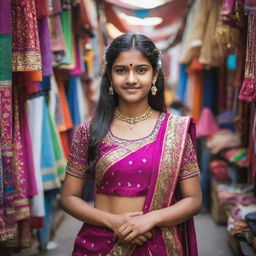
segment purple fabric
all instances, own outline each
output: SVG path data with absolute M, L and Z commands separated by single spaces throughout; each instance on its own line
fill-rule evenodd
M 83 73 L 82 66 L 82 62 L 81 58 L 82 54 L 80 51 L 79 42 L 77 42 L 74 44 L 75 48 L 75 65 L 74 69 L 71 70 L 70 73 L 72 76 L 78 76 L 82 74 Z
M 52 75 L 53 72 L 52 67 L 52 53 L 51 46 L 49 29 L 48 24 L 48 18 L 46 17 L 44 17 L 38 20 L 38 25 L 40 44 L 41 53 L 42 63 L 42 72 L 43 76 L 48 76 Z
M 29 128 L 28 122 L 28 118 L 26 108 L 26 103 L 27 95 L 23 92 L 25 91 L 22 87 L 21 96 L 20 107 L 22 115 L 21 122 L 21 126 L 22 142 L 24 149 L 24 155 L 25 161 L 24 161 L 27 179 L 27 187 L 28 185 L 27 191 L 27 195 L 28 197 L 35 196 L 38 192 L 35 175 L 34 163 L 33 158 L 32 146 Z
M 1 0 L 0 3 L 0 34 L 12 34 L 11 16 L 11 7 L 10 0 Z
M 130 154 L 125 158 L 111 166 L 105 173 L 98 188 L 97 187 L 96 193 L 100 193 L 110 195 L 123 196 L 127 196 L 131 197 L 136 196 L 144 196 L 146 195 L 151 173 L 153 152 L 154 147 L 154 143 L 150 143 L 150 144 L 138 150 L 134 153 Z
M 102 192 L 106 194 L 119 194 L 122 196 L 130 196 L 143 195 L 146 191 L 146 197 L 143 209 L 144 213 L 166 207 L 175 202 L 174 201 L 176 186 L 180 176 L 184 171 L 189 178 L 183 166 L 183 159 L 188 157 L 185 150 L 189 132 L 194 143 L 195 133 L 194 124 L 191 119 L 178 117 L 172 119 L 169 114 L 164 114 L 164 118 L 159 121 L 160 126 L 156 136 L 150 143 L 142 143 L 142 145 L 131 152 L 130 149 L 119 145 L 111 145 L 108 139 L 104 139 L 100 147 L 100 157 L 96 165 L 96 181 L 97 193 Z M 73 254 L 73 256 L 79 256 L 86 255 L 90 256 L 99 255 L 106 256 L 111 250 L 113 256 L 113 248 L 117 248 L 122 255 L 143 256 L 157 255 L 166 256 L 172 251 L 168 246 L 174 249 L 177 255 L 190 256 L 197 256 L 196 238 L 193 221 L 192 219 L 178 226 L 180 228 L 172 227 L 167 227 L 162 229 L 156 228 L 153 229 L 153 238 L 149 240 L 141 246 L 125 246 L 119 245 L 114 239 L 113 231 L 92 225 L 84 224 L 76 239 Z M 169 170 L 166 166 L 171 165 L 165 160 L 177 155 L 179 155 L 179 161 L 175 162 L 175 173 L 170 172 L 165 178 L 168 183 L 163 188 L 163 194 L 158 194 L 162 189 L 158 187 L 162 180 L 161 174 Z M 170 140 L 175 140 L 176 133 L 172 134 L 173 130 L 177 131 L 177 135 L 183 138 L 176 139 L 176 143 L 182 142 L 176 150 L 181 152 L 171 152 L 169 156 Z M 87 130 L 80 131 L 80 136 L 74 136 L 80 138 L 80 146 L 88 136 Z M 84 152 L 77 154 L 74 148 L 71 151 L 72 159 L 82 159 L 80 154 L 84 155 Z M 83 177 L 80 173 L 72 172 L 73 163 L 69 160 L 69 167 L 68 172 L 76 176 Z M 139 170 L 143 171 L 143 177 L 140 177 Z M 126 147 L 130 144 L 135 146 L 135 143 L 129 143 Z M 133 175 L 127 175 L 131 171 Z M 151 170 L 148 174 L 146 170 Z M 164 234 L 169 236 L 164 238 Z M 183 127 L 178 124 L 180 122 Z M 167 234 L 164 230 L 168 230 Z M 73 166 L 80 166 L 76 164 Z M 144 185 L 144 178 L 146 181 Z M 165 138 L 168 137 L 169 141 Z M 192 165 L 189 166 L 193 169 Z

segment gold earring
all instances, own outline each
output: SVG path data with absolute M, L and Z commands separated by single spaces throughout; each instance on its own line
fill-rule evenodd
M 151 91 L 152 95 L 156 95 L 158 90 L 156 86 L 155 87 L 155 83 L 152 83 Z
M 111 84 L 110 87 L 108 89 L 110 95 L 113 95 L 114 94 L 114 90 Z

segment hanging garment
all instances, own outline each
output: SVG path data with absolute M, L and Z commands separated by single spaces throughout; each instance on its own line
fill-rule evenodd
M 56 146 L 56 139 L 57 139 L 54 133 L 55 132 L 52 126 L 52 122 L 51 117 L 49 113 L 47 105 L 44 98 L 43 107 L 43 118 L 42 129 L 43 133 L 41 134 L 42 138 L 41 153 L 41 175 L 42 175 L 44 191 L 53 189 L 60 188 L 61 183 L 58 174 L 58 167 L 61 168 L 59 171 L 60 173 L 62 169 L 62 173 L 59 174 L 63 176 L 64 166 L 65 162 L 63 161 L 61 166 L 57 165 L 62 163 L 60 161 L 58 164 L 58 160 L 62 160 L 64 159 L 56 159 L 56 156 L 60 155 L 58 151 L 57 153 L 58 148 L 54 147 Z
M 246 56 L 245 71 L 243 84 L 241 90 L 240 89 L 239 99 L 249 103 L 252 102 L 256 102 L 256 68 L 255 70 L 256 62 L 256 13 L 250 13 L 248 16 L 248 24 L 247 41 Z
M 68 84 L 67 94 L 67 98 L 70 112 L 74 126 L 77 126 L 81 124 L 80 113 L 79 103 L 78 98 L 78 92 L 77 88 L 78 86 L 78 82 L 77 82 L 79 78 L 75 76 L 70 76 Z
M 244 11 L 245 13 L 249 13 L 256 12 L 256 1 L 254 0 L 244 0 Z
M 179 79 L 178 82 L 179 80 L 177 87 L 177 95 L 180 100 L 183 101 L 185 100 L 185 98 L 187 86 L 188 75 L 186 69 L 187 69 L 187 65 L 183 64 L 180 65 L 179 75 Z
M 82 122 L 89 118 L 88 113 L 88 106 L 85 95 L 85 89 L 83 84 L 80 77 L 79 79 L 78 77 L 78 84 L 77 89 L 79 110 L 80 115 L 80 119 Z
M 12 136 L 12 60 L 12 39 L 11 32 L 12 34 L 11 17 L 11 4 L 10 0 L 2 0 L 0 3 L 0 132 L 1 154 L 1 168 L 0 181 L 1 185 L 0 204 L 0 221 L 0 240 L 1 242 L 9 240 L 16 236 L 16 227 L 14 201 L 13 163 Z
M 29 127 L 31 136 L 33 155 L 35 172 L 38 194 L 32 198 L 31 216 L 42 217 L 45 215 L 44 202 L 43 184 L 42 180 L 41 169 L 41 147 L 42 143 L 41 141 L 43 114 L 43 103 L 44 97 L 41 96 L 27 100 L 27 104 Z
M 30 71 L 41 72 L 42 69 L 41 60 L 40 46 L 38 33 L 38 29 L 36 17 L 35 0 L 11 0 L 12 16 L 13 35 L 12 54 L 13 61 L 12 65 L 13 71 Z
M 38 20 L 38 28 L 40 41 L 40 45 L 42 61 L 42 75 L 44 76 L 48 76 L 52 75 L 53 72 L 52 67 L 52 51 L 50 41 L 50 36 L 48 22 L 48 17 L 44 17 Z
M 66 49 L 64 57 L 61 61 L 60 64 L 66 66 L 63 68 L 73 69 L 75 65 L 74 48 L 73 32 L 72 25 L 72 14 L 71 10 L 66 10 L 61 13 L 61 22 L 63 34 L 66 46 Z
M 48 8 L 47 4 L 48 0 L 35 0 L 36 11 L 37 19 L 40 19 L 44 17 L 48 16 Z
M 201 64 L 199 63 L 198 58 L 194 58 L 191 64 L 188 68 L 187 71 L 189 75 L 190 79 L 190 86 L 194 87 L 193 88 L 192 93 L 192 100 L 193 102 L 191 112 L 193 117 L 195 121 L 198 121 L 202 107 L 203 84 L 203 68 Z

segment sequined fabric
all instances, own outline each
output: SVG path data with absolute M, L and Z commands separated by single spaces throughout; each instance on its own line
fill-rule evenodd
M 151 134 L 152 142 L 148 139 L 150 136 L 143 138 L 137 146 L 134 140 L 132 143 L 108 134 L 100 146 L 100 157 L 96 166 L 96 180 L 97 192 L 108 194 L 117 193 L 110 190 L 119 188 L 118 195 L 131 196 L 136 196 L 136 191 L 142 192 L 138 186 L 145 179 L 147 183 L 147 190 L 141 194 L 146 196 L 143 208 L 144 213 L 172 205 L 177 185 L 183 179 L 198 175 L 199 171 L 196 159 L 195 150 L 191 138 L 188 133 L 190 129 L 191 118 L 185 117 L 180 117 L 163 113 L 158 120 L 158 122 Z M 112 231 L 102 228 L 85 224 L 80 231 L 76 239 L 73 254 L 73 256 L 89 255 L 116 256 L 142 256 L 157 255 L 166 256 L 170 255 L 177 256 L 197 256 L 197 250 L 193 223 L 191 220 L 186 228 L 187 232 L 186 235 L 190 237 L 189 245 L 183 244 L 179 238 L 181 235 L 176 227 L 155 228 L 154 237 L 142 246 L 138 247 L 130 246 L 116 242 Z M 75 135 L 67 167 L 67 172 L 80 178 L 86 178 L 86 164 L 88 137 L 88 123 L 85 122 L 80 126 L 78 131 Z M 150 149 L 151 155 L 140 152 L 152 145 L 154 147 Z M 140 178 L 139 170 L 148 171 Z M 134 174 L 129 176 L 122 171 L 129 171 Z M 183 250 L 187 250 L 188 254 L 183 254 Z M 126 145 L 134 143 L 133 147 Z M 146 170 L 142 168 L 145 163 Z M 121 181 L 122 176 L 126 177 Z M 137 178 L 133 180 L 133 175 Z M 159 130 L 155 129 L 159 126 Z M 112 180 L 111 176 L 115 176 Z
M 240 91 L 239 97 L 240 99 L 249 103 L 252 102 L 256 102 L 256 13 L 250 13 L 248 16 L 248 23 L 247 42 L 246 55 L 245 70 L 244 79 L 242 87 Z

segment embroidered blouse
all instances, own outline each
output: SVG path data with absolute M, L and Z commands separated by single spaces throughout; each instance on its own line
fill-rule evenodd
M 141 139 L 133 140 L 122 139 L 114 136 L 110 130 L 100 145 L 100 155 L 95 168 L 95 173 L 96 193 L 107 194 L 105 195 L 127 196 L 131 197 L 140 196 L 145 196 L 147 192 L 154 159 L 154 154 L 159 153 L 155 147 L 155 142 L 161 138 L 159 135 L 164 127 L 164 123 L 167 115 L 165 113 L 161 113 L 152 132 L 147 136 Z M 87 164 L 87 152 L 89 135 L 88 132 L 88 122 L 84 122 L 80 126 L 75 134 L 72 145 L 67 165 L 66 172 L 80 178 L 87 178 L 86 172 Z M 188 133 L 180 171 L 179 172 L 179 181 L 199 174 L 199 170 L 196 155 L 190 135 Z

